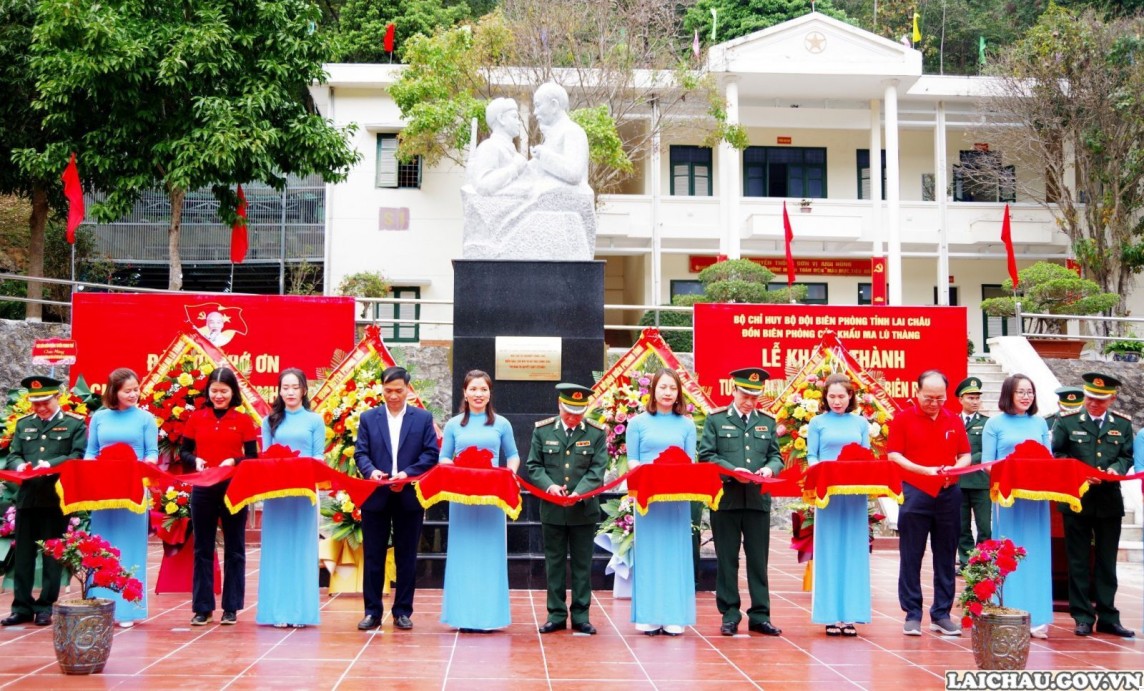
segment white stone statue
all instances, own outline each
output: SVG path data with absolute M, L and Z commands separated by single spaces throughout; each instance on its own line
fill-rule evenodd
M 534 112 L 545 139 L 530 150 L 531 159 L 526 161 L 513 145 L 513 139 L 520 135 L 521 123 L 516 103 L 512 99 L 496 98 L 486 107 L 486 120 L 492 132 L 491 136 L 475 148 L 466 167 L 466 183 L 462 189 L 464 213 L 463 259 L 590 260 L 594 257 L 596 226 L 593 191 L 588 184 L 588 146 L 586 134 L 568 115 L 568 95 L 562 87 L 550 82 L 540 86 L 534 94 Z

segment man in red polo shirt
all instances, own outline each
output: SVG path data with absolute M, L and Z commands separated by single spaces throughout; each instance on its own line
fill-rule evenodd
M 921 636 L 922 600 L 920 572 L 927 541 L 932 540 L 934 600 L 930 608 L 931 630 L 950 636 L 961 636 L 961 626 L 949 617 L 954 598 L 956 550 L 960 532 L 961 491 L 955 477 L 938 481 L 948 468 L 968 466 L 971 459 L 969 441 L 961 419 L 944 408 L 949 381 L 939 370 L 928 370 L 919 376 L 915 406 L 897 414 L 890 424 L 886 457 L 908 471 L 924 477 L 903 484 L 904 500 L 898 519 L 900 560 L 898 589 L 900 606 L 906 614 L 903 634 Z M 919 484 L 931 485 L 931 490 L 938 490 L 936 498 L 918 488 Z

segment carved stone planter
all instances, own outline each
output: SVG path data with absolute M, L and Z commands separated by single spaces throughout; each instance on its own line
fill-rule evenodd
M 978 668 L 984 670 L 1024 670 L 1027 662 L 1030 643 L 1030 613 L 1020 610 L 1006 609 L 991 612 L 987 611 L 977 618 L 972 627 L 971 640 L 975 662 Z
M 1082 340 L 1068 339 L 1047 339 L 1027 338 L 1030 345 L 1043 359 L 1079 359 L 1082 350 L 1086 342 Z
M 89 674 L 101 672 L 110 654 L 114 628 L 114 601 L 105 599 L 91 600 L 76 600 L 56 603 L 53 607 L 53 623 L 54 645 L 60 668 L 66 674 Z

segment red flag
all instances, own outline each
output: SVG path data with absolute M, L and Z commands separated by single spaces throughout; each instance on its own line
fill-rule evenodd
M 67 243 L 75 245 L 75 232 L 84 219 L 85 213 L 84 197 L 76 163 L 76 154 L 72 152 L 67 166 L 61 176 L 64 186 L 64 193 L 69 205 L 66 234 Z
M 389 53 L 394 52 L 395 34 L 395 24 L 390 22 L 387 26 L 383 44 L 384 50 Z
M 237 218 L 232 227 L 230 257 L 231 263 L 243 263 L 248 249 L 247 224 L 247 208 L 246 199 L 241 184 L 237 188 L 238 204 L 236 212 Z
M 1018 285 L 1018 274 L 1011 234 L 1010 210 L 1008 204 L 1006 204 L 1004 214 L 1001 235 L 1001 239 L 1004 244 L 1006 250 L 1008 271 L 1014 290 Z
M 788 279 L 788 287 L 791 287 L 795 281 L 795 265 L 792 254 L 791 244 L 794 238 L 793 232 L 788 213 L 785 200 L 783 201 L 783 220 L 785 235 L 786 258 Z

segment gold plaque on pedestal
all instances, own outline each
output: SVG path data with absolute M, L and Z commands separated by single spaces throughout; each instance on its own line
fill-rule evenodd
M 500 380 L 533 381 L 560 381 L 561 371 L 561 339 L 557 337 L 498 337 L 495 342 L 495 379 Z

